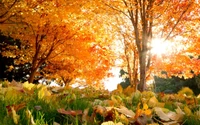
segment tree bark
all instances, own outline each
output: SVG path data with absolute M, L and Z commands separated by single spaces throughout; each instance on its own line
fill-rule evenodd
M 140 52 L 139 55 L 140 71 L 140 80 L 138 86 L 138 90 L 142 92 L 143 91 L 145 90 L 146 80 L 146 52 Z
M 30 76 L 28 80 L 29 83 L 33 83 L 36 72 L 37 72 L 37 68 L 33 69 L 32 68 L 30 75 Z

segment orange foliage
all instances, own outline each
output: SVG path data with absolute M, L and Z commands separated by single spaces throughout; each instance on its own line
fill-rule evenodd
M 189 78 L 196 74 L 200 73 L 198 66 L 199 60 L 196 58 L 190 59 L 187 55 L 192 53 L 192 56 L 199 56 L 197 46 L 199 39 L 199 11 L 199 4 L 194 0 L 190 1 L 182 0 L 184 1 L 174 0 L 164 0 L 146 1 L 148 0 L 141 1 L 121 0 L 117 0 L 115 1 L 104 1 L 107 6 L 109 6 L 111 10 L 116 12 L 123 18 L 118 18 L 120 22 L 124 22 L 118 25 L 118 27 L 123 27 L 120 32 L 124 35 L 125 34 L 127 39 L 132 39 L 129 46 L 128 44 L 124 47 L 129 48 L 132 46 L 136 46 L 136 49 L 131 49 L 132 53 L 138 52 L 137 58 L 133 57 L 136 62 L 139 58 L 139 63 L 138 67 L 140 74 L 140 85 L 147 80 L 149 74 L 152 73 L 157 75 L 161 73 L 161 71 L 166 71 L 168 74 L 168 76 L 175 75 L 184 76 L 185 78 Z M 151 54 L 151 42 L 155 37 L 161 40 L 168 40 L 175 44 L 177 48 L 172 48 L 172 55 L 162 55 L 162 59 Z M 184 46 L 183 51 L 179 51 L 179 46 Z M 191 69 L 194 69 L 194 74 L 190 73 Z M 142 85 L 142 89 L 144 89 L 145 85 Z M 135 68 L 131 69 L 135 71 Z
M 35 76 L 43 74 L 47 78 L 56 78 L 67 83 L 75 78 L 85 79 L 88 84 L 94 83 L 99 84 L 104 77 L 109 76 L 108 71 L 114 64 L 115 57 L 113 55 L 112 46 L 112 42 L 116 40 L 124 40 L 125 47 L 126 61 L 131 65 L 128 66 L 130 77 L 132 73 L 131 81 L 136 81 L 140 76 L 140 89 L 144 90 L 145 85 L 142 84 L 149 78 L 151 72 L 160 75 L 160 71 L 167 71 L 168 76 L 177 75 L 181 77 L 190 78 L 195 74 L 199 74 L 200 70 L 198 66 L 199 62 L 198 58 L 200 50 L 198 49 L 199 43 L 199 4 L 193 0 L 189 1 L 169 0 L 140 1 L 122 0 L 114 0 L 116 1 L 104 0 L 100 1 L 96 0 L 92 1 L 86 0 L 44 0 L 21 0 L 14 4 L 15 0 L 10 3 L 0 3 L 5 10 L 0 13 L 0 24 L 1 32 L 14 38 L 21 40 L 21 49 L 17 48 L 11 47 L 13 51 L 3 53 L 4 56 L 20 56 L 14 63 L 24 63 L 28 62 L 32 64 L 31 72 L 29 81 L 31 82 Z M 173 52 L 173 56 L 165 55 L 161 58 L 151 55 L 151 40 L 154 38 L 161 38 L 165 40 L 170 40 L 177 45 L 182 45 L 186 47 L 182 51 L 177 51 Z M 183 39 L 176 40 L 179 36 Z M 190 54 L 194 58 L 188 58 Z M 40 74 L 37 73 L 39 68 Z M 45 67 L 41 68 L 42 64 Z M 6 23 L 11 21 L 13 23 Z
M 17 48 L 11 52 L 4 52 L 3 55 L 8 56 L 15 55 L 21 57 L 14 62 L 17 64 L 21 64 L 30 63 L 32 64 L 30 77 L 28 82 L 33 82 L 33 79 L 38 75 L 44 74 L 44 78 L 56 78 L 67 84 L 73 79 L 77 78 L 86 79 L 87 83 L 89 84 L 94 82 L 99 83 L 107 74 L 110 67 L 112 63 L 112 59 L 108 57 L 112 56 L 112 50 L 108 47 L 104 47 L 109 44 L 107 35 L 106 37 L 104 32 L 106 29 L 105 25 L 101 24 L 97 25 L 99 19 L 92 21 L 91 18 L 96 18 L 93 11 L 90 11 L 86 1 L 67 1 L 59 0 L 41 1 L 37 1 L 27 0 L 29 1 L 24 1 L 15 9 L 12 11 L 20 10 L 21 23 L 17 24 L 4 24 L 0 25 L 3 33 L 21 41 L 21 49 Z M 81 4 L 85 4 L 84 6 Z

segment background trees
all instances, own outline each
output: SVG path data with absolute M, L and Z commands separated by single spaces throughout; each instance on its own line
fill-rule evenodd
M 134 52 L 135 51 L 139 52 L 137 57 L 139 66 L 138 68 L 139 70 L 139 80 L 140 80 L 138 88 L 141 92 L 145 89 L 146 79 L 150 73 L 147 73 L 151 68 L 154 64 L 152 61 L 151 45 L 152 41 L 156 38 L 160 39 L 160 42 L 169 40 L 172 41 L 180 42 L 181 45 L 186 45 L 186 41 L 182 40 L 179 41 L 175 39 L 177 36 L 182 38 L 182 36 L 188 40 L 188 32 L 192 33 L 191 28 L 193 24 L 193 21 L 197 23 L 196 20 L 197 16 L 194 17 L 190 16 L 199 11 L 197 8 L 198 4 L 193 1 L 181 1 L 175 0 L 173 1 L 169 0 L 165 1 L 161 0 L 119 0 L 117 1 L 105 1 L 105 4 L 111 8 L 114 12 L 115 11 L 119 13 L 117 14 L 125 16 L 122 19 L 130 23 L 125 23 L 129 25 L 133 29 L 126 32 L 131 32 L 129 37 L 133 37 L 132 43 L 125 45 L 132 46 L 136 46 L 136 49 L 132 50 Z M 177 55 L 181 53 L 176 52 Z M 167 61 L 164 62 L 168 63 Z
M 94 0 L 82 0 L 84 1 L 72 0 L 67 1 L 61 0 L 48 0 L 44 1 L 36 0 L 22 0 L 14 1 L 2 1 L 0 4 L 4 9 L 0 14 L 0 24 L 1 32 L 5 35 L 20 40 L 20 45 L 10 45 L 7 50 L 1 53 L 4 56 L 15 58 L 14 64 L 30 64 L 29 83 L 35 79 L 43 77 L 50 79 L 55 78 L 59 81 L 65 82 L 66 84 L 76 78 L 85 79 L 87 84 L 94 83 L 99 84 L 104 77 L 111 76 L 108 72 L 110 68 L 115 65 L 115 61 L 119 56 L 112 52 L 120 48 L 120 47 L 113 44 L 122 40 L 124 47 L 123 56 L 119 57 L 126 60 L 127 64 L 125 64 L 129 75 L 131 85 L 136 87 L 139 81 L 138 89 L 141 91 L 145 90 L 146 80 L 152 75 L 162 75 L 160 71 L 166 71 L 168 76 L 176 75 L 182 77 L 191 77 L 199 73 L 198 67 L 195 69 L 199 62 L 199 53 L 196 48 L 199 44 L 199 4 L 194 0 L 187 1 L 183 0 L 120 0 L 113 1 L 109 0 L 102 1 Z M 152 53 L 153 48 L 152 43 L 156 38 L 161 43 L 169 42 L 174 45 L 172 52 L 158 56 Z

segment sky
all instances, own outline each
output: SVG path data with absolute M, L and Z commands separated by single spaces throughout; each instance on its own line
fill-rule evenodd
M 104 85 L 105 89 L 110 90 L 108 91 L 112 91 L 116 89 L 117 89 L 117 85 L 123 81 L 122 78 L 119 77 L 120 73 L 120 68 L 116 68 L 114 66 L 111 70 L 112 74 L 113 72 L 113 77 L 107 78 L 104 80 Z

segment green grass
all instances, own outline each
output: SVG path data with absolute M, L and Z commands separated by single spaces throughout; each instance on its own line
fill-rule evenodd
M 33 118 L 35 125 L 53 125 L 55 122 L 61 125 L 98 125 L 104 122 L 109 118 L 103 114 L 99 111 L 103 109 L 96 109 L 95 106 L 100 105 L 105 108 L 110 106 L 109 103 L 105 103 L 108 101 L 113 101 L 112 98 L 116 99 L 114 102 L 116 107 L 124 106 L 135 113 L 138 103 L 142 103 L 142 99 L 149 99 L 152 94 L 148 92 L 142 94 L 137 92 L 132 96 L 127 96 L 122 94 L 116 95 L 110 95 L 105 98 L 98 98 L 105 91 L 100 91 L 94 90 L 90 88 L 85 90 L 74 89 L 64 90 L 59 93 L 55 94 L 55 93 L 50 96 L 50 98 L 46 97 L 42 97 L 39 93 L 41 89 L 35 87 L 34 91 L 30 94 L 14 88 L 8 86 L 2 87 L 1 85 L 0 90 L 0 125 L 15 125 L 13 119 L 12 112 L 8 113 L 6 106 L 13 106 L 17 107 L 20 104 L 24 104 L 26 105 L 20 108 L 16 108 L 16 113 L 19 117 L 19 125 L 30 125 L 31 121 L 31 117 Z M 184 125 L 195 125 L 200 124 L 200 120 L 195 116 L 195 112 L 200 110 L 199 106 L 200 105 L 196 104 L 192 106 L 187 106 L 192 110 L 192 115 L 188 116 L 185 116 L 184 120 L 182 121 Z M 89 121 L 82 121 L 82 114 L 76 116 L 65 114 L 60 113 L 57 111 L 58 109 L 71 110 L 80 110 L 83 112 L 89 108 L 88 115 Z M 111 116 L 115 122 L 121 122 L 127 124 L 125 119 L 122 119 L 119 117 L 116 117 L 122 115 L 114 109 L 112 109 L 114 112 L 107 116 Z M 164 107 L 174 112 L 177 107 L 173 101 L 167 100 Z M 29 115 L 26 113 L 29 112 Z M 187 104 L 181 103 L 185 105 Z M 98 112 L 95 110 L 99 110 Z
M 197 117 L 193 115 L 191 116 L 189 116 L 185 117 L 185 120 L 184 125 L 200 125 L 200 119 Z

